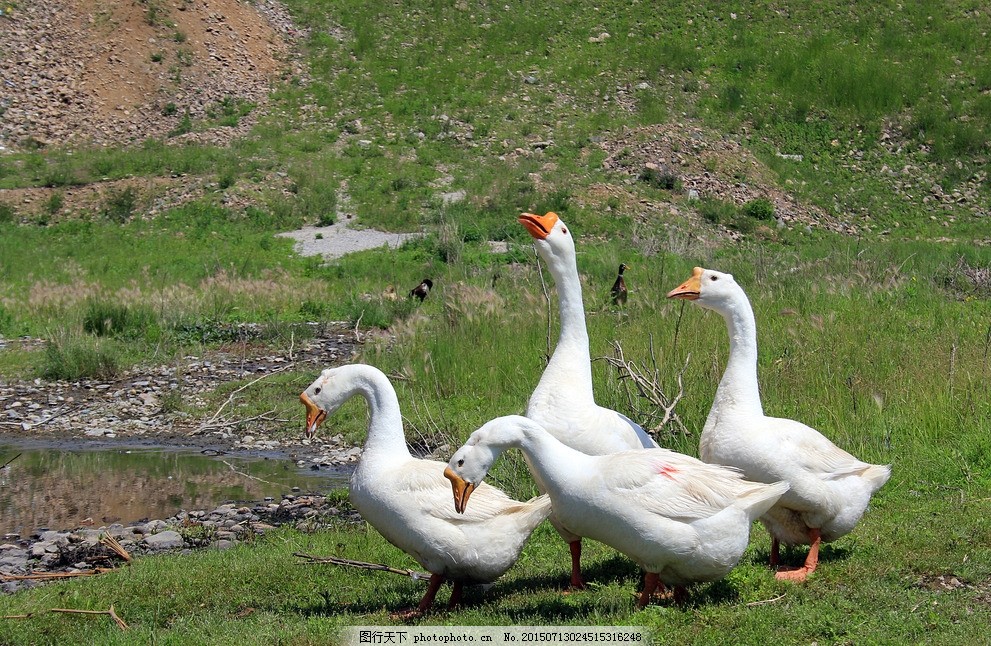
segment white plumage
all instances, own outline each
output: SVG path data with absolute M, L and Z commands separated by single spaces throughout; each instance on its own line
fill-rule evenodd
M 432 604 L 435 593 L 446 578 L 455 581 L 450 604 L 457 605 L 463 582 L 489 582 L 495 580 L 515 563 L 532 531 L 550 512 L 550 501 L 545 495 L 526 502 L 517 502 L 495 487 L 486 486 L 471 514 L 457 514 L 450 504 L 451 488 L 444 476 L 445 463 L 413 458 L 406 444 L 398 398 L 388 378 L 378 369 L 368 365 L 354 364 L 325 370 L 299 397 L 307 409 L 307 433 L 312 435 L 318 425 L 352 396 L 361 395 L 367 400 L 370 411 L 367 437 L 360 460 L 350 482 L 350 500 L 361 516 L 390 542 L 410 555 L 432 575 L 428 591 L 415 610 L 407 611 L 403 616 L 423 614 Z
M 688 300 L 719 313 L 725 318 L 730 340 L 730 355 L 700 440 L 700 455 L 704 461 L 740 468 L 747 478 L 763 482 L 784 481 L 790 484 L 790 490 L 760 519 L 772 535 L 771 565 L 777 565 L 779 543 L 811 545 L 804 567 L 778 573 L 778 578 L 803 581 L 817 566 L 819 543 L 835 540 L 853 529 L 866 509 L 871 497 L 890 477 L 890 466 L 865 463 L 838 447 L 816 430 L 795 420 L 765 416 L 761 404 L 757 374 L 757 342 L 755 318 L 749 300 L 732 275 L 696 267 L 691 277 L 667 296 Z
M 786 483 L 765 484 L 746 481 L 737 470 L 703 462 L 692 457 L 661 448 L 630 450 L 603 456 L 590 456 L 566 446 L 530 419 L 520 416 L 508 416 L 494 419 L 475 431 L 449 461 L 447 475 L 454 485 L 456 507 L 464 511 L 495 459 L 508 448 L 521 448 L 546 488 L 559 522 L 570 532 L 603 542 L 633 559 L 648 573 L 638 604 L 644 606 L 659 583 L 674 585 L 677 598 L 684 594 L 683 587 L 693 582 L 721 579 L 736 565 L 748 545 L 751 522 L 766 511 L 788 488 Z
M 589 455 L 603 455 L 631 449 L 654 448 L 659 446 L 639 425 L 620 413 L 597 405 L 594 399 L 589 344 L 574 239 L 567 226 L 554 212 L 541 216 L 525 212 L 518 218 L 534 239 L 535 248 L 554 278 L 559 298 L 560 332 L 558 341 L 550 360 L 528 402 L 526 416 L 539 424 L 558 440 L 568 446 Z M 580 588 L 584 586 L 580 569 L 580 535 L 567 531 L 552 514 L 551 521 L 571 547 L 572 557 L 571 587 Z M 538 473 L 533 473 L 540 489 L 545 490 Z

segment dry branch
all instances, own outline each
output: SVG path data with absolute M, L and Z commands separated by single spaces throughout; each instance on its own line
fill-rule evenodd
M 34 613 L 29 613 L 25 614 L 13 615 L 8 615 L 0 616 L 0 619 L 27 619 L 32 617 Z
M 109 615 L 122 630 L 127 630 L 128 626 L 116 613 L 113 605 L 111 605 L 108 611 L 97 611 L 55 608 L 51 609 L 51 612 L 65 613 L 70 614 L 105 615 Z
M 1 466 L 0 465 L 0 469 L 7 467 L 9 465 L 15 460 L 23 454 L 19 453 L 18 454 L 14 456 L 14 457 L 7 461 Z
M 652 435 L 659 435 L 669 423 L 683 434 L 688 434 L 688 430 L 674 409 L 684 395 L 683 376 L 691 357 L 690 353 L 686 358 L 684 364 L 677 374 L 678 393 L 669 398 L 660 385 L 660 372 L 654 358 L 653 337 L 650 336 L 650 359 L 652 367 L 643 366 L 632 360 L 628 360 L 619 341 L 613 341 L 614 357 L 599 357 L 618 370 L 620 381 L 632 382 L 640 398 L 646 400 L 652 408 L 646 411 L 630 397 L 630 404 L 639 419 L 644 420 Z
M 108 547 L 109 549 L 129 563 L 133 560 L 131 556 L 123 547 L 116 538 L 115 538 L 108 533 L 106 533 L 101 537 L 100 542 Z
M 22 580 L 44 580 L 68 578 L 97 575 L 111 570 L 114 568 L 95 568 L 92 570 L 80 571 L 78 572 L 34 573 L 23 575 L 6 574 L 0 573 L 0 581 L 4 582 Z
M 214 423 L 219 418 L 221 413 L 228 405 L 232 403 L 238 394 L 246 389 L 267 378 L 292 368 L 295 364 L 291 363 L 270 371 L 247 383 L 231 392 L 226 400 L 217 410 L 211 418 L 189 433 L 189 435 L 197 435 L 210 428 L 214 428 Z M 231 425 L 225 423 L 224 426 Z
M 293 555 L 307 560 L 304 564 L 331 564 L 392 573 L 407 576 L 414 580 L 427 580 L 432 576 L 428 573 L 407 569 L 394 568 L 383 564 L 370 563 L 335 557 L 321 557 L 310 555 L 303 553 L 294 553 Z

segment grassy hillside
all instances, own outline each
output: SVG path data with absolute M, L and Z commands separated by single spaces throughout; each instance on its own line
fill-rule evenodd
M 389 333 L 369 336 L 361 359 L 394 375 L 410 433 L 454 446 L 488 418 L 522 411 L 556 335 L 556 309 L 517 213 L 555 209 L 576 233 L 593 357 L 612 355 L 614 340 L 673 394 L 683 365 L 684 397 L 677 410 L 688 432 L 660 431 L 660 443 L 693 455 L 729 348 L 721 319 L 663 297 L 699 264 L 734 273 L 756 308 L 763 396 L 768 414 L 802 419 L 865 460 L 893 464 L 893 475 L 855 532 L 827 548 L 821 570 L 804 587 L 777 583 L 765 568 L 769 542 L 758 528 L 741 566 L 725 581 L 695 589 L 686 608 L 663 604 L 635 613 L 630 593 L 640 584 L 636 568 L 604 546 L 589 547 L 591 592 L 561 597 L 567 551 L 550 528 L 541 528 L 518 566 L 465 610 L 429 616 L 425 623 L 643 624 L 665 643 L 860 643 L 976 643 L 991 618 L 991 438 L 991 309 L 988 159 L 991 134 L 990 15 L 980 3 L 630 3 L 383 3 L 289 0 L 301 28 L 308 74 L 286 79 L 250 136 L 226 148 L 153 141 L 126 150 L 40 150 L 0 156 L 0 334 L 43 336 L 48 350 L 0 352 L 3 378 L 112 376 L 133 363 L 163 360 L 198 347 L 189 327 L 249 321 L 268 325 L 270 343 L 289 345 L 287 330 L 305 320 L 344 320 Z M 415 564 L 369 529 L 343 525 L 312 535 L 285 530 L 234 552 L 147 559 L 122 572 L 0 598 L 0 615 L 41 611 L 54 606 L 115 607 L 146 641 L 224 643 L 238 637 L 321 644 L 341 625 L 380 623 L 420 594 L 415 584 L 397 577 L 291 566 L 297 548 L 411 567 Z M 297 256 L 279 231 L 345 216 L 391 231 L 425 230 L 429 235 L 396 251 L 364 251 L 329 263 Z M 116 628 L 42 613 L 29 620 L 0 620 L 0 642 L 125 642 Z M 103 179 L 201 185 L 193 200 L 153 213 L 128 183 L 117 185 L 92 208 L 66 209 L 55 197 Z M 264 429 L 272 437 L 296 437 L 303 419 L 296 395 L 315 375 L 295 372 L 233 407 L 263 407 L 300 423 Z M 602 360 L 593 363 L 597 401 L 654 425 L 657 412 Z M 334 415 L 325 431 L 362 441 L 366 409 L 353 402 Z M 517 458 L 499 465 L 495 481 L 519 497 L 534 491 Z M 626 261 L 631 303 L 621 310 L 607 304 L 618 263 Z M 426 275 L 436 287 L 420 307 L 387 298 L 389 287 L 403 294 Z M 27 188 L 47 191 L 39 211 L 5 198 Z M 198 412 L 210 414 L 227 396 L 219 393 Z M 491 252 L 489 240 L 508 242 L 505 252 Z

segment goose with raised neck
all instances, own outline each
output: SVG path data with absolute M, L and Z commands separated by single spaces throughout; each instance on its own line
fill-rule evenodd
M 574 238 L 569 228 L 555 212 L 548 212 L 544 216 L 524 212 L 518 219 L 532 236 L 537 252 L 552 274 L 558 296 L 560 330 L 557 344 L 545 369 L 527 404 L 526 416 L 535 421 L 565 445 L 589 455 L 602 455 L 631 449 L 656 448 L 657 444 L 639 425 L 620 413 L 597 405 L 594 399 L 590 350 Z M 571 552 L 572 567 L 569 588 L 579 589 L 584 587 L 580 564 L 581 537 L 565 530 L 552 514 L 551 521 L 568 544 Z M 533 473 L 543 492 L 539 474 Z
M 705 461 L 739 468 L 747 478 L 761 482 L 784 481 L 790 485 L 789 491 L 760 518 L 772 537 L 771 566 L 779 568 L 779 544 L 811 546 L 802 566 L 790 568 L 780 567 L 776 575 L 780 579 L 801 582 L 817 569 L 820 543 L 836 540 L 853 530 L 865 511 L 871 498 L 890 477 L 891 466 L 865 463 L 838 447 L 818 431 L 798 421 L 765 416 L 760 398 L 757 370 L 757 333 L 753 309 L 744 291 L 730 274 L 696 267 L 689 279 L 668 293 L 668 298 L 687 300 L 721 315 L 725 320 L 730 340 L 730 355 L 700 439 L 700 455 Z

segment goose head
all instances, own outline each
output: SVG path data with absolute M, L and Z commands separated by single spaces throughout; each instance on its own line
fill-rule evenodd
M 473 433 L 462 447 L 457 450 L 450 460 L 444 472 L 445 477 L 451 481 L 454 498 L 455 510 L 459 513 L 464 513 L 469 498 L 472 493 L 485 478 L 496 458 L 509 447 L 519 445 L 523 435 L 524 422 L 533 424 L 521 416 L 505 416 L 488 422 Z
M 574 239 L 569 229 L 556 213 L 549 212 L 542 216 L 529 213 L 522 213 L 518 219 L 534 239 L 534 244 L 541 258 L 551 266 L 559 266 L 565 263 L 574 263 L 576 254 Z
M 316 432 L 317 428 L 353 394 L 347 370 L 348 366 L 337 367 L 323 370 L 318 378 L 300 394 L 300 400 L 306 409 L 306 424 L 303 435 L 307 438 L 312 438 Z
M 726 312 L 743 291 L 736 282 L 731 274 L 719 272 L 714 270 L 695 267 L 691 277 L 667 294 L 668 298 L 687 300 L 695 302 L 699 306 L 719 312 Z

